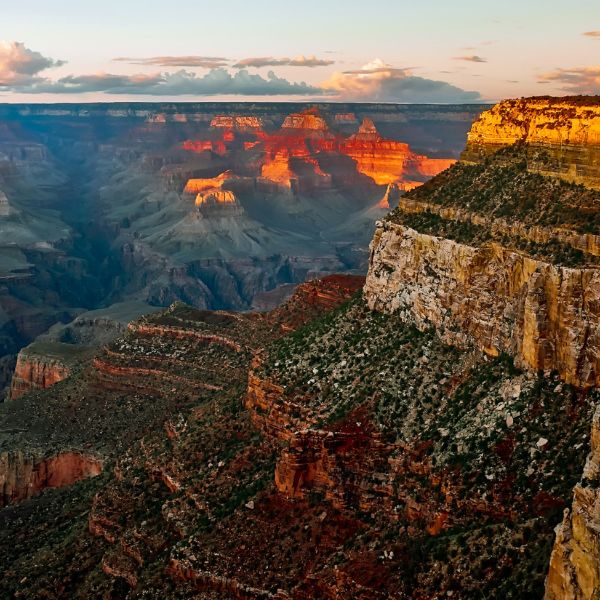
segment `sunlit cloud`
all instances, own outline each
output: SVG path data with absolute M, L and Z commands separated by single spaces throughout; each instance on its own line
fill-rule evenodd
M 557 69 L 551 72 L 545 73 L 540 76 L 538 83 L 549 83 L 554 82 L 559 84 L 562 90 L 575 94 L 600 94 L 600 66 L 585 67 L 564 69 Z
M 433 80 L 413 75 L 409 68 L 395 68 L 380 59 L 376 59 L 363 67 L 355 70 L 335 73 L 320 86 L 336 99 L 344 100 L 419 103 L 438 103 L 469 102 L 481 100 L 481 95 L 475 91 L 467 91 L 446 82 Z
M 583 35 L 589 37 L 593 38 L 600 39 L 600 30 L 597 30 L 593 31 L 588 31 L 583 33 Z
M 206 68 L 210 69 L 227 66 L 231 62 L 229 58 L 219 57 L 190 55 L 188 56 L 160 56 L 140 58 L 128 57 L 117 57 L 112 60 L 116 62 L 124 62 L 130 64 L 147 66 L 170 67 Z
M 258 68 L 272 66 L 313 67 L 329 66 L 335 63 L 335 60 L 320 59 L 313 55 L 309 56 L 302 55 L 294 58 L 256 57 L 242 59 L 232 66 L 236 68 L 244 68 L 253 67 Z
M 464 56 L 459 56 L 453 57 L 455 61 L 456 60 L 479 63 L 486 63 L 487 59 L 477 55 L 466 55 Z
M 56 60 L 43 56 L 41 53 L 31 50 L 22 43 L 18 42 L 0 42 L 0 87 L 6 87 L 16 85 L 28 85 L 40 80 L 39 73 L 49 68 L 63 65 L 64 61 Z

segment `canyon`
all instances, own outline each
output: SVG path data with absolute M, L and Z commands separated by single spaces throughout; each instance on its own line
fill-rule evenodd
M 68 324 L 85 312 L 128 303 L 165 307 L 178 299 L 201 308 L 248 310 L 260 295 L 303 282 L 308 278 L 335 272 L 365 273 L 370 237 L 375 220 L 385 214 L 386 206 L 380 205 L 388 182 L 400 189 L 420 184 L 458 158 L 466 132 L 483 105 L 427 106 L 268 103 L 255 105 L 230 103 L 136 104 L 0 105 L 0 396 L 8 391 L 19 351 L 57 323 Z M 18 371 L 29 368 L 20 357 Z
M 115 235 L 128 243 L 127 258 L 140 270 L 140 252 L 156 272 L 181 286 L 181 294 L 157 294 L 170 306 L 153 309 L 149 272 L 124 287 L 146 284 L 134 303 L 78 313 L 64 325 L 57 325 L 20 353 L 10 401 L 0 405 L 0 477 L 3 487 L 0 533 L 3 561 L 2 595 L 38 598 L 276 598 L 280 600 L 403 598 L 498 598 L 594 599 L 600 592 L 598 521 L 600 419 L 598 382 L 600 197 L 594 174 L 599 102 L 597 98 L 535 98 L 501 102 L 474 120 L 462 158 L 429 155 L 411 141 L 390 140 L 398 115 L 376 118 L 355 108 L 337 107 L 333 118 L 324 109 L 217 116 L 208 109 L 133 115 L 124 108 L 114 118 L 143 118 L 140 137 L 169 125 L 206 124 L 205 134 L 177 139 L 175 155 L 193 161 L 209 153 L 216 168 L 199 172 L 184 162 L 144 157 L 146 168 L 159 161 L 161 181 L 187 208 L 171 239 L 145 211 L 170 219 L 164 196 L 147 195 L 112 215 L 116 222 L 130 215 Z M 197 239 L 184 244 L 186 232 L 200 233 L 217 247 L 218 231 L 239 231 L 234 243 L 259 255 L 274 223 L 266 213 L 279 202 L 298 210 L 276 218 L 298 219 L 297 235 L 306 236 L 304 225 L 318 223 L 323 238 L 345 177 L 360 196 L 377 187 L 368 206 L 356 199 L 357 223 L 372 223 L 366 269 L 331 275 L 342 255 L 326 263 L 324 253 L 287 256 L 299 275 L 250 297 L 267 309 L 257 313 L 216 304 L 232 281 Z M 257 289 L 252 261 L 223 253 L 217 259 L 243 277 L 234 289 Z M 184 260 L 190 252 L 208 253 L 194 267 L 206 280 L 153 261 L 173 254 Z M 212 302 L 181 302 L 201 290 Z M 78 349 L 70 363 L 61 352 L 71 341 Z M 310 199 L 329 203 L 318 219 Z M 129 175 L 110 189 L 129 190 Z M 336 229 L 346 235 L 355 231 L 347 221 Z M 107 190 L 100 190 L 100 205 L 108 201 Z M 248 194 L 262 194 L 260 207 Z

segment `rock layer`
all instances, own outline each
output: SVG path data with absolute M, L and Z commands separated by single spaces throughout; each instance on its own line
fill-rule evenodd
M 70 485 L 82 479 L 99 475 L 102 470 L 102 462 L 97 458 L 73 451 L 67 451 L 45 458 L 40 458 L 19 450 L 0 453 L 0 489 L 2 493 L 0 497 L 0 506 L 22 501 L 38 494 L 46 488 L 55 488 Z
M 468 135 L 468 144 L 461 158 L 466 161 L 479 162 L 499 148 L 517 143 L 526 144 L 530 155 L 529 168 L 533 171 L 555 176 L 598 189 L 600 188 L 600 99 L 596 97 L 564 98 L 541 98 L 506 100 L 497 104 L 490 110 L 484 112 L 474 123 Z
M 364 292 L 370 308 L 390 313 L 397 312 L 422 329 L 434 326 L 445 341 L 464 347 L 471 341 L 493 356 L 505 352 L 515 356 L 520 364 L 534 370 L 557 370 L 567 382 L 580 386 L 592 386 L 600 383 L 600 273 L 595 269 L 574 269 L 559 267 L 533 259 L 495 244 L 477 248 L 417 232 L 400 225 L 385 222 L 379 224 L 372 243 L 370 266 Z

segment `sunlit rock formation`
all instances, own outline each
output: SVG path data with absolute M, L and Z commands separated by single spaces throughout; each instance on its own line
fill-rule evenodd
M 372 178 L 379 186 L 408 180 L 409 185 L 407 189 L 414 187 L 419 183 L 410 184 L 411 181 L 421 182 L 447 168 L 456 161 L 449 159 L 432 159 L 414 154 L 408 145 L 404 143 L 383 139 L 371 119 L 365 118 L 360 126 L 359 131 L 341 144 L 341 152 L 356 160 L 358 171 Z
M 596 189 L 600 188 L 600 103 L 597 98 L 553 98 L 541 97 L 532 99 L 506 100 L 496 105 L 493 109 L 482 114 L 474 124 L 468 137 L 467 147 L 462 157 L 466 161 L 480 161 L 503 146 L 519 143 L 525 144 L 528 149 L 529 168 L 533 171 L 555 176 Z

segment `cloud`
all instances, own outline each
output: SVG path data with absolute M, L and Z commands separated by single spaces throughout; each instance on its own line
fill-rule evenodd
M 478 101 L 482 98 L 477 91 L 467 91 L 442 81 L 433 80 L 413 75 L 409 69 L 394 68 L 377 58 L 372 62 L 357 70 L 335 73 L 320 86 L 339 100 L 415 103 L 454 103 Z
M 55 81 L 45 80 L 36 82 L 32 85 L 22 86 L 13 86 L 11 90 L 26 93 L 50 93 L 71 94 L 95 92 L 110 94 L 134 94 L 164 96 L 193 95 L 199 96 L 222 95 L 270 96 L 281 95 L 318 95 L 322 93 L 321 89 L 302 82 L 296 83 L 277 76 L 271 71 L 264 77 L 241 70 L 232 75 L 224 68 L 216 68 L 202 76 L 183 70 L 172 73 L 125 75 L 116 75 L 112 74 L 72 75 L 61 78 Z
M 242 59 L 232 66 L 236 68 L 242 68 L 253 67 L 257 68 L 269 66 L 282 66 L 305 67 L 312 67 L 329 66 L 336 62 L 332 60 L 320 59 L 313 55 L 307 56 L 301 55 L 294 58 L 255 57 Z
M 140 58 L 124 57 L 118 57 L 113 59 L 113 61 L 120 62 L 125 62 L 130 64 L 148 66 L 171 67 L 194 67 L 207 68 L 212 69 L 229 65 L 230 59 L 219 57 L 191 55 L 189 56 L 160 56 Z
M 466 55 L 464 56 L 460 56 L 454 57 L 454 60 L 458 60 L 471 62 L 480 63 L 486 63 L 487 59 L 484 58 L 477 55 Z
M 31 84 L 42 79 L 37 75 L 46 69 L 64 64 L 64 61 L 59 61 L 48 58 L 44 56 L 40 53 L 29 49 L 22 43 L 18 42 L 0 42 L 0 87 L 7 87 L 15 85 L 26 85 Z
M 542 74 L 539 79 L 538 83 L 547 83 L 554 82 L 561 85 L 561 89 L 570 93 L 579 94 L 600 94 L 600 66 L 585 67 L 565 69 L 557 69 L 554 71 Z
M 595 30 L 597 31 L 588 31 L 583 33 L 582 35 L 589 37 L 596 38 L 600 39 L 600 30 Z

